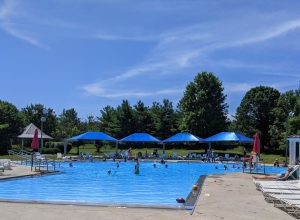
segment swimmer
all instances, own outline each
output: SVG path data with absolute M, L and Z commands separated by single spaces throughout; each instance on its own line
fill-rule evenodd
M 134 173 L 137 174 L 139 174 L 139 163 L 138 159 L 135 159 L 136 163 L 135 165 L 135 169 Z
M 111 173 L 111 170 L 108 170 L 107 173 L 109 175 L 111 175 L 112 171 Z
M 217 165 L 215 168 L 216 169 L 218 169 Z
M 118 163 L 117 161 L 116 166 L 118 169 L 120 165 L 119 166 L 119 162 Z
M 232 168 L 235 168 L 235 165 L 232 165 Z
M 156 168 L 156 164 L 154 162 L 153 167 Z
M 69 167 L 73 167 L 73 165 L 71 161 L 69 164 Z
M 163 164 L 165 164 L 165 162 L 163 158 L 162 158 L 160 163 Z
M 165 168 L 168 168 L 168 164 L 165 164 Z
M 228 168 L 225 164 L 224 166 L 224 170 L 227 170 Z

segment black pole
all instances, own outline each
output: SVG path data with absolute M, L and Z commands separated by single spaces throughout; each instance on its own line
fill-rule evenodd
M 32 152 L 31 155 L 31 170 L 32 172 L 33 164 L 33 156 L 34 152 Z

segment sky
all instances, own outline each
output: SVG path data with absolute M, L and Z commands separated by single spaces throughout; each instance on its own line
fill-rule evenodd
M 244 95 L 250 88 L 261 85 L 274 87 L 282 92 L 298 88 L 300 79 L 300 1 L 262 0 L 228 0 L 204 1 L 188 0 L 167 0 L 163 1 L 153 0 L 48 0 L 44 1 L 28 0 L 0 0 L 0 99 L 11 102 L 20 108 L 39 103 L 54 109 L 58 116 L 64 109 L 75 108 L 82 119 L 90 115 L 100 116 L 100 110 L 107 105 L 116 106 L 127 98 L 132 106 L 139 100 L 150 106 L 154 101 L 160 102 L 165 98 L 170 99 L 176 108 L 178 101 L 182 98 L 186 85 L 193 80 L 197 73 L 204 71 L 212 72 L 222 81 L 229 106 L 229 117 L 234 114 Z

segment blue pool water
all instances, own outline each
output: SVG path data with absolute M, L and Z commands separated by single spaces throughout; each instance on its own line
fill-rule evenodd
M 193 184 L 196 183 L 200 175 L 220 173 L 241 172 L 241 168 L 232 168 L 232 165 L 227 165 L 229 169 L 225 171 L 222 164 L 190 163 L 185 162 L 173 163 L 168 163 L 168 169 L 164 165 L 158 163 L 156 168 L 153 167 L 153 162 L 140 162 L 140 175 L 134 175 L 134 162 L 121 162 L 118 169 L 115 162 L 73 162 L 74 167 L 68 167 L 67 163 L 62 163 L 61 173 L 30 178 L 23 178 L 12 180 L 0 181 L 0 199 L 17 200 L 25 200 L 49 202 L 73 202 L 88 203 L 111 204 L 153 205 L 174 206 L 178 206 L 176 202 L 176 198 L 181 197 L 186 198 L 191 190 Z M 266 167 L 268 173 L 278 173 L 284 170 L 281 168 Z M 111 175 L 106 174 L 108 170 L 112 171 Z

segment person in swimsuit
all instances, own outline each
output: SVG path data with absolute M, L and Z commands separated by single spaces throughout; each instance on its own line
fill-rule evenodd
M 139 162 L 137 158 L 135 160 L 136 164 L 135 165 L 135 169 L 134 173 L 137 174 L 139 174 Z
M 289 167 L 286 171 L 285 173 L 281 173 L 276 175 L 256 175 L 252 177 L 256 180 L 273 180 L 284 181 L 288 179 L 290 175 L 290 174 L 293 170 L 293 167 Z

